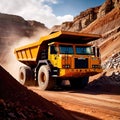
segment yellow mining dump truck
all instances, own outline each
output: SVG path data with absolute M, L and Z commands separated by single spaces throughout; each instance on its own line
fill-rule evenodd
M 20 47 L 21 48 L 16 48 L 14 52 L 16 56 L 17 60 L 18 60 L 28 66 L 26 67 L 24 66 L 20 67 L 19 74 L 19 79 L 20 83 L 25 84 L 27 84 L 32 79 L 38 83 L 40 89 L 43 90 L 48 90 L 53 89 L 57 84 L 57 86 L 61 85 L 63 79 L 64 80 L 69 80 L 70 82 L 71 87 L 76 88 L 83 88 L 88 84 L 89 76 L 91 76 L 101 72 L 102 71 L 101 66 L 101 62 L 99 54 L 99 49 L 96 47 L 92 46 L 92 44 L 87 43 L 95 40 L 101 37 L 100 35 L 74 32 L 62 31 L 60 31 L 49 34 L 48 36 L 42 37 L 39 41 L 35 42 L 35 43 Z

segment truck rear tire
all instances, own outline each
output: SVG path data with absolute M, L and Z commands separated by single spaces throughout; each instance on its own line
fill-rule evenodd
M 33 85 L 33 73 L 31 69 L 31 68 L 25 66 L 21 66 L 23 67 L 20 67 L 19 72 L 19 82 L 23 85 L 24 85 L 28 86 Z
M 78 78 L 75 78 L 70 80 L 70 84 L 73 89 L 82 89 L 86 87 L 88 83 L 89 79 L 89 77 L 82 77 Z
M 50 72 L 47 65 L 42 65 L 44 66 L 41 66 L 38 72 L 38 83 L 40 90 L 49 90 L 53 89 L 53 88 L 55 84 L 55 80 L 50 76 Z

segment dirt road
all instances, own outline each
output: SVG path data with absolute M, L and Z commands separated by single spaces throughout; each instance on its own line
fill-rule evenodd
M 64 90 L 58 91 L 40 91 L 38 87 L 29 87 L 29 89 L 30 89 L 39 95 L 52 102 L 61 106 L 65 109 L 71 112 L 72 115 L 78 120 L 102 120 L 100 119 L 109 120 L 120 120 L 120 95 L 101 94 L 98 94 L 94 92 L 82 91 L 69 91 L 71 90 L 63 91 Z

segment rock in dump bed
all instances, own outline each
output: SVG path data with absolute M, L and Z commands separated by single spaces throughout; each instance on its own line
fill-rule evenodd
M 74 120 L 74 119 L 68 112 L 43 98 L 40 96 L 39 96 L 33 92 L 29 90 L 25 87 L 20 84 L 6 71 L 0 66 L 0 120 L 37 120 Z

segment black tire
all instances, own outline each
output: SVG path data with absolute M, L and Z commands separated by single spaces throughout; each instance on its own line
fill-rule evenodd
M 38 72 L 38 83 L 40 90 L 49 90 L 53 89 L 55 84 L 55 80 L 50 76 L 50 72 L 47 65 L 42 65 L 44 66 L 41 66 Z
M 19 72 L 19 82 L 23 85 L 24 85 L 28 86 L 33 85 L 33 73 L 31 69 L 31 68 L 25 66 L 21 66 L 23 67 L 20 67 Z
M 89 77 L 82 77 L 78 78 L 75 78 L 70 80 L 70 84 L 73 89 L 82 89 L 86 87 L 88 83 L 89 79 Z

